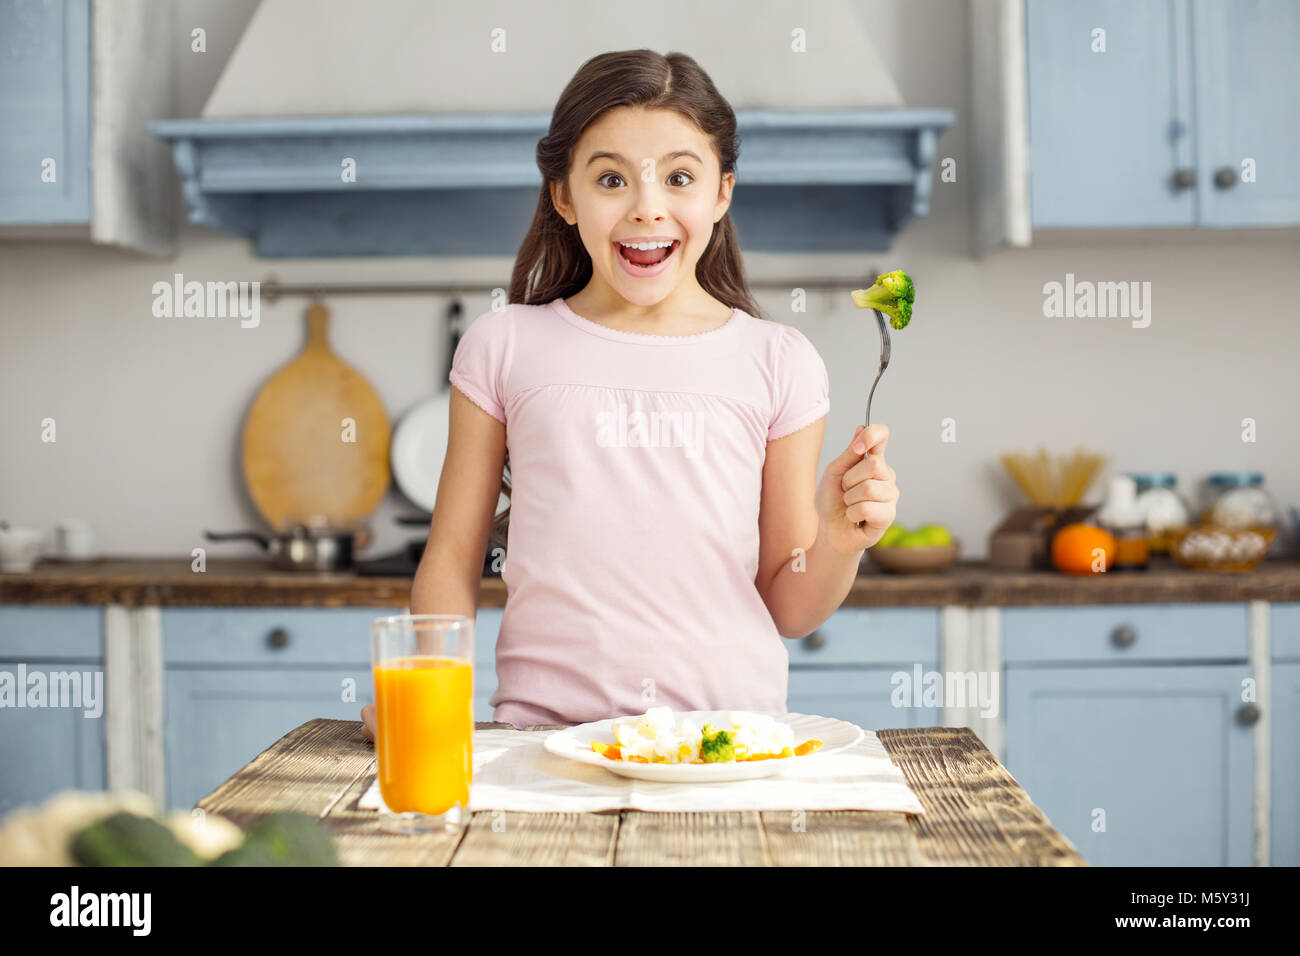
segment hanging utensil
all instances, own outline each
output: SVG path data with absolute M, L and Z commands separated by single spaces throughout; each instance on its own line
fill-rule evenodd
M 269 527 L 285 533 L 295 522 L 322 523 L 335 528 L 355 528 L 374 511 L 388 488 L 390 427 L 381 399 L 365 378 L 330 349 L 327 334 L 329 310 L 316 301 L 306 310 L 307 340 L 302 350 L 263 385 L 250 406 L 243 426 L 242 449 L 243 474 L 251 498 Z

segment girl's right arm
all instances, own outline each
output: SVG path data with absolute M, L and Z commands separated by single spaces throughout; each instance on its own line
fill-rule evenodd
M 427 543 L 413 583 L 410 605 L 411 614 L 440 613 L 475 617 L 487 544 L 499 497 L 506 450 L 506 426 L 451 386 L 449 439 Z M 369 740 L 374 740 L 374 706 L 369 704 L 362 709 L 363 733 Z

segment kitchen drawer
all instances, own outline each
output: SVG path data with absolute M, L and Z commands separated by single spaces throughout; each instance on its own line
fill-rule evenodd
M 1269 633 L 1269 640 L 1271 655 L 1274 660 L 1300 661 L 1300 603 L 1280 603 L 1271 605 L 1271 615 Z
M 406 613 L 406 608 L 164 608 L 161 613 L 166 665 L 262 663 L 306 664 L 370 662 L 370 624 L 377 618 Z M 501 608 L 481 609 L 476 616 L 475 662 L 493 664 L 495 643 L 501 620 Z M 273 632 L 283 630 L 283 642 L 270 640 Z
M 99 607 L 80 607 L 5 605 L 0 607 L 0 657 L 9 660 L 102 660 L 104 653 L 103 626 L 103 609 Z
M 330 663 L 368 663 L 370 659 L 370 624 L 376 618 L 405 613 L 405 608 L 162 608 L 162 623 L 165 665 L 188 664 L 231 664 L 240 663 L 308 665 Z M 283 643 L 270 637 L 276 631 L 283 631 Z
M 910 663 L 934 664 L 938 661 L 940 642 L 940 611 L 936 608 L 841 608 L 807 638 L 785 641 L 791 665 L 834 665 L 847 664 Z
M 1002 609 L 1004 660 L 1007 665 L 1047 663 L 1158 661 L 1245 661 L 1248 655 L 1248 613 L 1246 604 L 1228 603 L 1109 605 Z

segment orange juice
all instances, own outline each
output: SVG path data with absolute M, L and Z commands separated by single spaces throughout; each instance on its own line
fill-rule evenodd
M 441 815 L 459 801 L 463 809 L 468 806 L 468 790 L 472 775 L 471 736 L 473 726 L 471 665 L 463 660 L 429 656 L 391 658 L 374 670 L 376 692 L 378 776 L 383 802 L 394 812 L 414 811 Z

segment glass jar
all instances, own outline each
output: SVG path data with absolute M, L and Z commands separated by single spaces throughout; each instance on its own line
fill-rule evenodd
M 1191 523 L 1192 508 L 1185 498 L 1176 490 L 1176 477 L 1171 473 L 1129 473 L 1137 488 L 1136 508 L 1143 514 L 1146 523 L 1149 547 L 1152 553 L 1167 553 L 1169 549 L 1168 535 L 1172 532 L 1186 529 Z
M 1208 479 L 1209 497 L 1202 518 L 1203 523 L 1227 529 L 1275 528 L 1277 520 L 1275 506 L 1270 496 L 1263 487 L 1263 476 L 1258 472 L 1213 473 Z
M 1149 545 L 1146 521 L 1136 504 L 1136 484 L 1130 475 L 1119 474 L 1112 477 L 1109 484 L 1107 496 L 1097 514 L 1099 525 L 1110 533 L 1115 543 L 1115 551 L 1112 560 L 1112 570 L 1140 570 L 1148 568 Z

